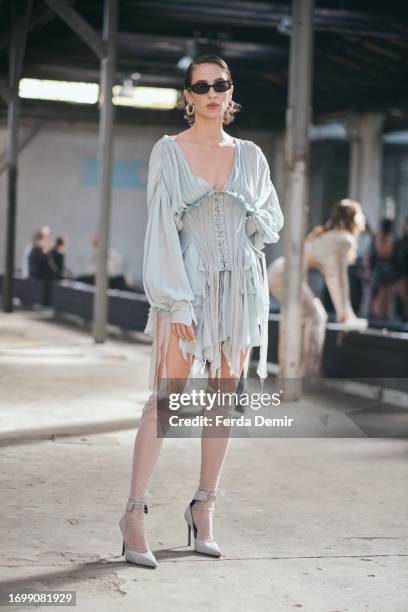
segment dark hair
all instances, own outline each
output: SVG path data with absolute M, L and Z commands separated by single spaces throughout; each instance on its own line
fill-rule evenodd
M 228 66 L 224 60 L 218 56 L 214 55 L 205 54 L 199 56 L 192 61 L 186 70 L 184 82 L 184 89 L 189 89 L 192 83 L 192 76 L 194 67 L 201 64 L 210 63 L 216 64 L 222 68 L 226 73 L 228 79 L 232 81 L 231 73 Z M 232 100 L 231 100 L 229 105 L 224 114 L 223 124 L 227 125 L 233 122 L 235 113 L 239 112 L 241 108 L 240 104 Z M 184 118 L 189 122 L 190 126 L 194 124 L 194 113 L 190 116 L 185 111 Z M 183 110 L 186 111 L 187 105 L 187 102 Z
M 58 247 L 64 245 L 66 242 L 66 238 L 63 236 L 58 236 L 55 240 L 55 247 Z
M 385 217 L 381 219 L 380 224 L 380 228 L 383 234 L 390 234 L 393 232 L 394 226 L 393 220 L 390 219 L 386 217 Z
M 343 229 L 353 234 L 356 229 L 356 219 L 355 221 L 356 214 L 360 206 L 359 202 L 349 199 L 343 199 L 336 202 L 333 207 L 329 218 L 324 225 L 317 225 L 306 237 L 306 241 L 314 238 L 325 232 L 335 229 Z

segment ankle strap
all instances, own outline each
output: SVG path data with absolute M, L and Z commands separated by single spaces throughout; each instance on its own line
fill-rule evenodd
M 202 489 L 198 489 L 195 493 L 193 498 L 194 500 L 205 501 L 205 502 L 212 498 L 214 501 L 218 493 L 220 493 L 224 496 L 224 493 L 222 489 L 216 488 L 218 489 L 206 490 Z
M 144 509 L 144 513 L 148 513 L 148 510 L 147 505 L 144 498 L 137 500 L 133 498 L 129 497 L 129 498 L 126 505 L 126 509 L 129 513 L 130 512 L 136 507 L 137 508 L 142 508 Z

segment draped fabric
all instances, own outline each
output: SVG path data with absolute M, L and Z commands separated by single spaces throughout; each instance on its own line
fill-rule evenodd
M 148 389 L 157 391 L 157 372 L 161 363 L 165 364 L 171 323 L 195 324 L 196 342 L 178 341 L 185 358 L 188 353 L 195 355 L 194 372 L 202 369 L 209 360 L 211 376 L 220 376 L 221 352 L 225 355 L 230 368 L 230 375 L 240 375 L 240 352 L 248 347 L 260 346 L 260 357 L 257 372 L 262 383 L 267 376 L 266 363 L 268 336 L 269 292 L 265 259 L 262 249 L 266 243 L 278 242 L 283 223 L 283 216 L 271 178 L 268 163 L 260 147 L 249 140 L 236 139 L 233 167 L 229 178 L 221 191 L 215 191 L 203 178 L 193 174 L 179 145 L 172 137 L 165 135 L 154 144 L 149 161 L 147 195 L 148 219 L 144 243 L 143 284 L 150 306 L 145 333 L 153 336 L 153 342 Z M 247 376 L 249 350 L 244 366 L 244 380 Z M 165 366 L 161 375 L 166 378 Z

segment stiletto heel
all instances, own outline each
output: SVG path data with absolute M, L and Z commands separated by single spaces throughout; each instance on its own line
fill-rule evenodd
M 215 500 L 217 492 L 224 493 L 219 489 L 215 489 L 208 491 L 199 488 L 194 495 L 193 499 L 185 510 L 184 517 L 187 523 L 188 529 L 188 546 L 191 542 L 191 532 L 193 529 L 194 549 L 197 552 L 208 555 L 218 557 L 223 556 L 215 540 L 203 540 L 197 539 L 197 528 L 194 522 L 192 514 L 192 508 L 196 500 L 206 502 L 210 498 Z
M 125 541 L 125 515 L 123 515 L 118 523 L 123 536 L 122 555 L 125 555 L 126 560 L 131 563 L 152 567 L 157 567 L 158 563 L 151 550 L 144 552 L 135 551 L 128 548 Z M 148 514 L 148 509 L 147 505 L 143 499 L 139 500 L 135 500 L 129 497 L 126 508 L 126 511 L 131 512 L 135 507 L 144 509 L 144 513 Z

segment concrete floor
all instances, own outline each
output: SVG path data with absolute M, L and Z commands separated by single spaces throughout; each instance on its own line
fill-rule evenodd
M 125 341 L 114 335 L 105 345 L 95 345 L 87 332 L 50 321 L 47 313 L 0 314 L 1 456 L 1 590 L 76 590 L 77 610 L 133 610 L 198 611 L 220 608 L 233 612 L 254 610 L 322 612 L 408 612 L 408 534 L 407 519 L 408 443 L 405 439 L 351 437 L 232 439 L 220 483 L 226 495 L 217 498 L 214 531 L 224 556 L 218 560 L 199 556 L 188 547 L 183 512 L 195 489 L 199 471 L 199 439 L 166 439 L 148 496 L 147 536 L 160 565 L 155 571 L 126 563 L 121 555 L 121 535 L 117 524 L 127 498 L 131 456 L 137 420 L 145 400 L 150 348 L 149 343 Z M 335 413 L 338 397 L 328 409 Z

